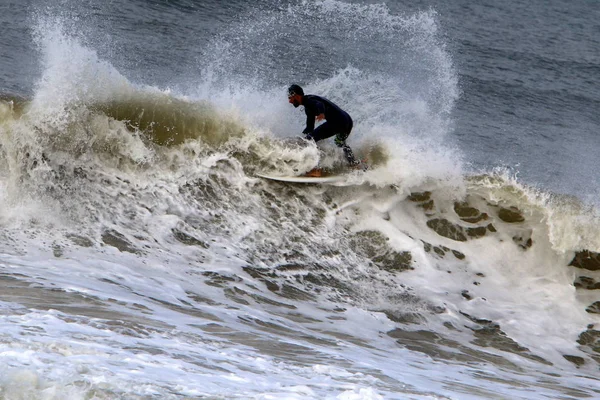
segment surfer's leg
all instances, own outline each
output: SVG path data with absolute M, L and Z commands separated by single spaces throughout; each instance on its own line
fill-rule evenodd
M 358 165 L 360 162 L 356 160 L 352 150 L 345 142 L 346 139 L 349 135 L 352 129 L 352 121 L 350 120 L 345 122 L 345 124 L 337 124 L 327 121 L 316 128 L 310 136 L 317 142 L 335 135 L 335 144 L 343 150 L 346 159 L 350 165 Z
M 315 129 L 309 136 L 316 142 L 330 137 L 336 135 L 336 126 L 330 122 L 326 121 Z
M 351 148 L 344 142 L 340 147 L 341 147 L 344 153 L 346 159 L 349 165 L 354 166 L 360 164 L 360 161 L 356 160 L 356 159 Z M 337 145 L 337 140 L 336 143 Z
M 345 141 L 349 135 L 352 129 L 353 124 L 350 119 L 348 125 L 343 128 L 342 133 L 337 134 L 334 140 L 335 144 L 343 150 L 345 157 L 349 164 L 349 165 L 354 166 L 360 164 L 360 161 L 356 160 L 356 159 L 351 148 L 347 145 Z

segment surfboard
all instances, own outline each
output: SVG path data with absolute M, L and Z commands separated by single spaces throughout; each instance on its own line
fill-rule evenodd
M 363 183 L 363 181 L 359 179 L 358 180 L 356 175 L 349 173 L 344 173 L 336 175 L 314 176 L 309 176 L 305 175 L 301 176 L 281 176 L 257 173 L 256 176 L 266 179 L 283 182 L 296 183 L 307 183 L 318 184 L 316 183 L 329 184 L 339 186 L 359 185 Z M 364 172 L 368 170 L 369 166 L 365 161 L 361 161 L 361 163 L 353 169 Z M 323 172 L 320 168 L 316 167 L 308 173 L 316 172 L 321 173 Z
M 297 183 L 327 183 L 331 184 L 344 182 L 347 180 L 347 176 L 341 175 L 325 176 L 319 177 L 297 176 L 277 176 L 257 173 L 256 175 L 262 178 L 278 181 L 284 182 Z

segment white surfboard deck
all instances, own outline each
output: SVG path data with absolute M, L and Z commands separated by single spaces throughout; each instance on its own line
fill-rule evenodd
M 257 173 L 256 175 L 262 178 L 278 181 L 284 182 L 297 183 L 327 183 L 331 184 L 338 183 L 342 183 L 347 181 L 348 177 L 344 175 L 338 175 L 319 177 L 295 176 L 277 176 Z

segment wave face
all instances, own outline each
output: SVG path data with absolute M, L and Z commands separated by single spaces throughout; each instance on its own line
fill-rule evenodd
M 438 31 L 438 17 L 433 11 L 398 14 L 383 6 L 325 1 L 260 6 L 256 11 L 239 6 L 241 14 L 186 63 L 198 71 L 190 81 L 162 85 L 159 73 L 145 81 L 123 58 L 106 56 L 108 46 L 83 28 L 74 4 L 60 12 L 36 11 L 31 19 L 43 71 L 30 96 L 0 95 L 0 300 L 2 325 L 0 391 L 5 398 L 173 398 L 265 398 L 314 399 L 595 397 L 597 390 L 600 246 L 598 210 L 574 196 L 552 194 L 522 183 L 508 169 L 467 174 L 462 153 L 451 143 L 452 113 L 460 92 L 453 62 Z M 319 164 L 341 173 L 344 158 L 332 144 L 316 145 L 291 137 L 302 128 L 303 114 L 287 105 L 285 87 L 299 81 L 307 91 L 326 95 L 349 111 L 356 123 L 349 143 L 373 165 L 368 171 L 351 173 L 351 186 L 281 184 L 257 178 L 256 173 L 300 174 Z M 109 14 L 109 21 L 140 16 L 184 21 L 196 9 L 183 1 Z M 166 74 L 159 59 L 147 68 Z

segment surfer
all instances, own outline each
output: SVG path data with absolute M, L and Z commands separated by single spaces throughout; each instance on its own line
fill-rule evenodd
M 349 114 L 328 99 L 315 95 L 305 95 L 302 87 L 296 84 L 292 84 L 288 89 L 288 95 L 289 103 L 296 107 L 303 105 L 307 118 L 306 127 L 303 131 L 307 140 L 313 140 L 317 142 L 335 135 L 334 143 L 343 150 L 346 159 L 350 166 L 356 166 L 360 164 L 360 161 L 356 160 L 351 148 L 345 142 L 351 131 L 353 126 L 353 122 Z M 315 128 L 315 122 L 325 120 L 324 123 Z

